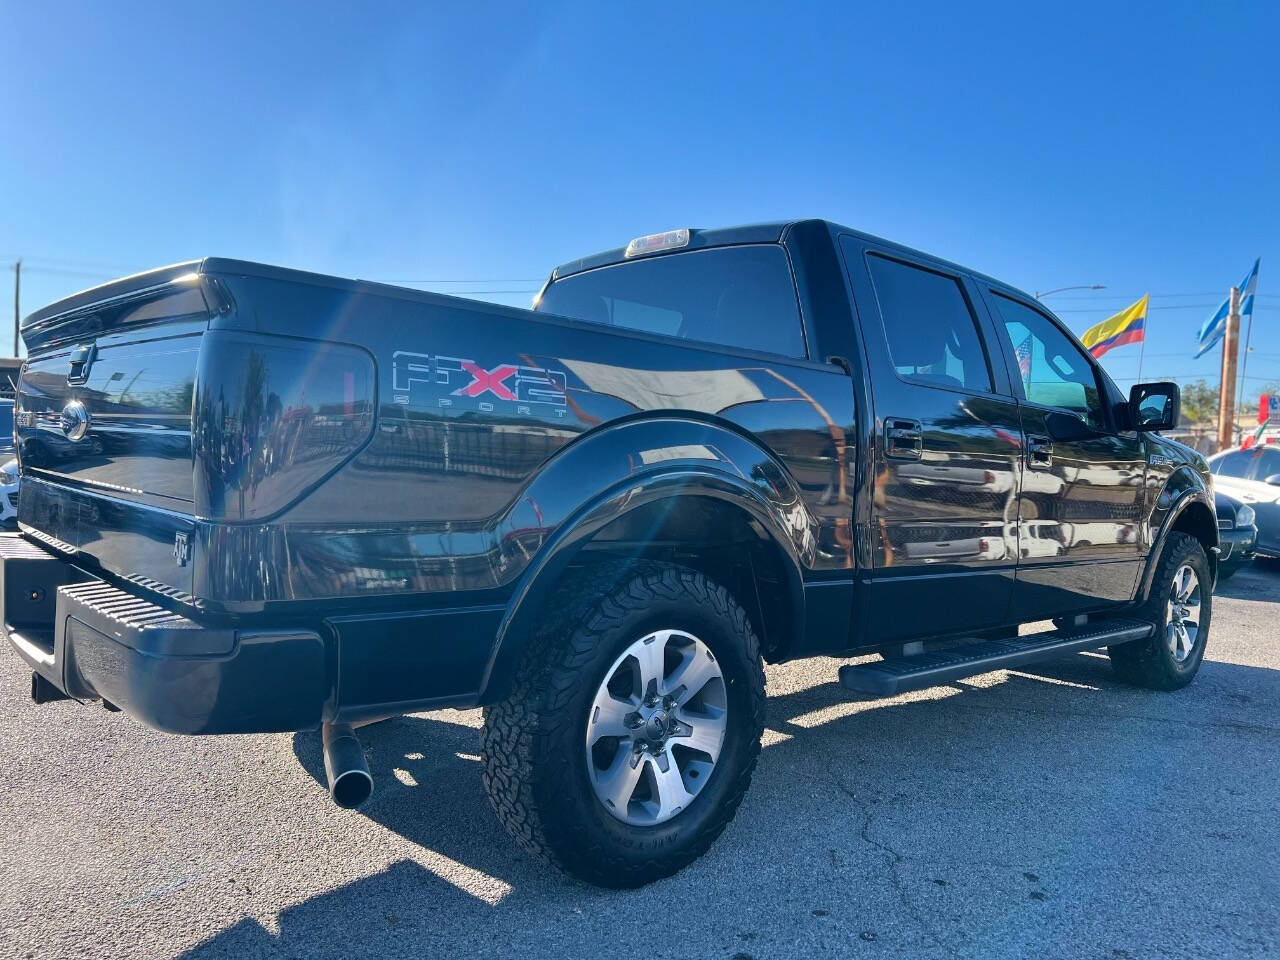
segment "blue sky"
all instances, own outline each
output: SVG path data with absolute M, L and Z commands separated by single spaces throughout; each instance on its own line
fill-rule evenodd
M 1217 380 L 1218 353 L 1193 361 L 1193 332 L 1259 255 L 1262 266 L 1248 375 L 1280 382 L 1280 73 L 1272 64 L 1280 21 L 1275 4 L 1024 4 L 829 4 L 536 4 L 213 4 L 191 11 L 169 5 L 11 3 L 0 41 L 0 258 L 24 257 L 23 312 L 123 271 L 214 253 L 389 281 L 478 280 L 437 289 L 518 292 L 481 295 L 518 304 L 554 264 L 661 229 L 821 215 L 971 265 L 1029 290 L 1104 282 L 1106 291 L 1064 294 L 1047 300 L 1077 332 L 1150 290 L 1153 296 L 1144 374 Z M 1104 361 L 1122 384 L 1136 376 L 1138 347 L 1125 347 Z M 8 324 L 13 272 L 0 274 L 0 314 Z

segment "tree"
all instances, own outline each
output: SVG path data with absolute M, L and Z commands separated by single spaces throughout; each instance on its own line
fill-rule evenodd
M 1192 426 L 1216 423 L 1219 405 L 1219 388 L 1217 384 L 1210 385 L 1203 378 L 1181 386 L 1181 410 L 1183 421 Z

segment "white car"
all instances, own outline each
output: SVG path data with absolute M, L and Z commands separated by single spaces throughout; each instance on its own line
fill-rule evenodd
M 1225 451 L 1208 459 L 1214 477 L 1215 489 L 1229 494 L 1253 508 L 1258 532 L 1257 553 L 1280 559 L 1280 444 L 1260 444 L 1249 448 Z
M 18 484 L 19 476 L 18 463 L 17 459 L 11 459 L 0 468 L 0 529 L 12 530 L 17 528 Z

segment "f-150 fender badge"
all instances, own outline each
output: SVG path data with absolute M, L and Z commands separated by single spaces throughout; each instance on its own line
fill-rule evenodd
M 1151 454 L 1148 459 L 1149 466 L 1173 466 L 1177 463 L 1172 459 L 1159 454 Z
M 495 402 L 514 405 L 516 414 L 532 414 L 537 406 L 539 413 L 562 417 L 567 413 L 566 375 L 562 372 L 523 364 L 503 363 L 487 368 L 471 359 L 396 350 L 393 354 L 393 402 L 407 406 L 423 403 L 443 408 L 461 403 L 486 412 L 495 410 Z M 473 399 L 475 404 L 464 404 Z

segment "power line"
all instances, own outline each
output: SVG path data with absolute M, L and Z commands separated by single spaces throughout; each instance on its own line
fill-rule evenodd
M 1190 304 L 1188 305 L 1153 305 L 1148 307 L 1149 311 L 1156 310 L 1213 309 L 1221 304 Z M 1097 313 L 1112 312 L 1114 307 L 1100 307 L 1098 308 L 1076 308 L 1054 311 L 1058 313 Z M 1254 303 L 1253 312 L 1280 310 L 1280 304 L 1274 304 L 1266 303 L 1260 304 Z
M 1109 299 L 1121 301 L 1130 301 L 1137 298 L 1130 295 L 1111 294 L 1092 296 L 1085 295 L 1075 296 L 1063 296 L 1054 298 L 1061 301 L 1069 300 L 1094 302 Z M 1195 297 L 1214 297 L 1221 296 L 1221 291 L 1206 291 L 1208 292 L 1185 293 L 1153 293 L 1149 295 L 1151 299 L 1169 299 Z M 1280 294 L 1272 293 L 1259 293 L 1255 296 L 1262 298 L 1280 298 Z
M 1219 304 L 1207 304 L 1150 305 L 1147 310 L 1174 310 L 1197 309 L 1211 309 Z M 1072 308 L 1054 311 L 1058 313 L 1088 313 L 1107 312 L 1114 309 L 1111 307 L 1099 307 L 1095 308 Z
M 1188 372 L 1178 373 L 1164 371 L 1155 379 L 1189 378 L 1195 376 L 1195 380 L 1208 380 L 1205 376 L 1197 376 Z M 1273 376 L 1249 375 L 1238 379 L 1246 381 L 1257 381 L 1270 384 L 1275 383 L 1280 383 L 1280 376 Z M 1118 382 L 1145 382 L 1151 380 L 1153 376 L 1147 375 L 1141 378 L 1134 376 L 1119 377 L 1113 376 L 1112 379 Z
M 1145 357 L 1183 357 L 1188 355 L 1188 351 L 1180 352 L 1164 352 L 1158 353 L 1146 352 Z M 1253 357 L 1272 358 L 1280 358 L 1280 353 L 1274 353 L 1262 352 L 1251 349 L 1249 355 Z
M 125 271 L 129 273 L 139 272 L 145 268 L 117 263 L 87 259 L 79 259 L 32 255 L 22 255 L 23 262 L 40 261 L 65 267 L 94 267 L 112 271 Z M 14 254 L 0 255 L 0 259 L 16 259 L 18 255 Z
M 27 272 L 92 279 L 113 279 L 123 274 L 106 273 L 51 267 L 33 266 L 27 265 L 25 268 Z
M 1135 298 L 1130 295 L 1118 294 L 1106 294 L 1094 296 L 1083 295 L 1058 297 L 1059 300 L 1094 301 L 1109 299 L 1116 300 L 1131 300 Z M 1208 291 L 1210 292 L 1186 293 L 1153 293 L 1149 295 L 1151 299 L 1164 299 L 1190 297 L 1217 296 L 1219 291 Z

